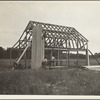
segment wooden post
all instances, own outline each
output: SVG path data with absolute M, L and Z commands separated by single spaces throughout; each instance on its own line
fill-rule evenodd
M 68 67 L 68 50 L 66 50 L 66 67 Z M 68 43 L 66 39 L 66 48 L 68 48 L 67 44 L 68 46 L 67 42 Z
M 51 48 L 50 57 L 50 66 L 52 66 L 52 50 Z
M 66 49 L 66 67 L 68 67 L 68 51 Z
M 67 64 L 69 68 L 70 62 L 69 63 L 70 59 L 69 61 L 70 57 L 70 53 L 68 49 L 68 64 Z
M 60 66 L 62 66 L 62 50 L 60 50 Z
M 58 52 L 58 61 L 57 65 L 59 66 L 59 49 Z
M 79 53 L 77 49 L 77 67 L 79 64 Z
M 89 66 L 90 64 L 89 59 L 89 55 L 88 46 L 88 42 L 87 44 L 86 55 L 86 65 Z
M 50 60 L 52 60 L 53 51 L 52 53 L 52 51 L 54 50 L 51 50 L 51 54 L 50 57 L 51 55 Z
M 78 67 L 79 57 L 78 51 L 79 45 L 78 47 L 79 38 L 77 38 L 77 65 Z
M 31 68 L 34 69 L 40 68 L 43 60 L 44 58 L 44 38 L 42 36 L 43 32 L 42 34 L 42 27 L 43 26 L 39 25 L 34 27 L 32 33 L 33 31 L 32 45 L 32 52 L 31 57 L 32 55 L 31 60 Z

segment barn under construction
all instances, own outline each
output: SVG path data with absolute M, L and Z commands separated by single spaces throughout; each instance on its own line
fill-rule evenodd
M 27 26 L 26 28 L 19 39 L 12 48 L 10 54 L 10 59 L 12 59 L 12 51 L 15 49 L 17 49 L 19 52 L 16 63 L 19 63 L 23 57 L 24 55 L 25 62 L 25 66 L 27 66 L 26 61 L 27 61 L 26 52 L 30 51 L 30 56 L 29 58 L 31 59 L 30 64 L 32 69 L 36 68 L 40 68 L 41 66 L 42 61 L 46 58 L 50 62 L 53 55 L 55 58 L 54 63 L 55 61 L 55 66 L 63 66 L 67 67 L 71 66 L 70 60 L 71 62 L 71 58 L 70 56 L 71 52 L 75 53 L 77 55 L 75 59 L 74 60 L 75 62 L 73 63 L 77 66 L 80 66 L 79 60 L 79 53 L 81 52 L 85 53 L 85 65 L 89 65 L 89 61 L 88 46 L 88 40 L 74 28 L 73 27 L 69 27 L 58 25 L 51 24 L 38 22 L 32 21 L 30 21 Z

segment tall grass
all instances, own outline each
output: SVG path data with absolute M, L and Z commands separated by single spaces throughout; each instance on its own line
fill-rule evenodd
M 70 95 L 100 95 L 100 72 L 93 71 L 76 68 L 69 68 L 65 69 L 56 69 L 48 70 L 50 69 L 42 70 L 43 69 L 35 70 L 21 70 L 2 72 L 0 74 L 0 94 L 18 94 L 18 95 L 22 94 L 47 95 L 65 95 L 63 94 Z

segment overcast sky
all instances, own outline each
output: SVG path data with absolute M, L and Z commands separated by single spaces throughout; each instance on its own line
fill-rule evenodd
M 55 24 L 73 27 L 77 30 L 89 40 L 89 48 L 93 53 L 98 52 L 100 52 L 100 1 L 62 1 L 52 1 L 54 2 L 48 1 L 22 1 L 17 1 L 13 2 L 9 1 L 0 1 L 0 46 L 5 47 L 3 48 L 12 47 L 19 38 L 30 20 L 42 22 L 47 23 Z

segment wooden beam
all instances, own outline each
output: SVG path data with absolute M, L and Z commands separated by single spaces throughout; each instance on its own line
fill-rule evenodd
M 86 49 L 81 49 L 69 48 L 53 48 L 53 50 L 62 50 L 75 51 L 86 51 Z M 52 50 L 52 48 L 44 48 L 47 50 Z

